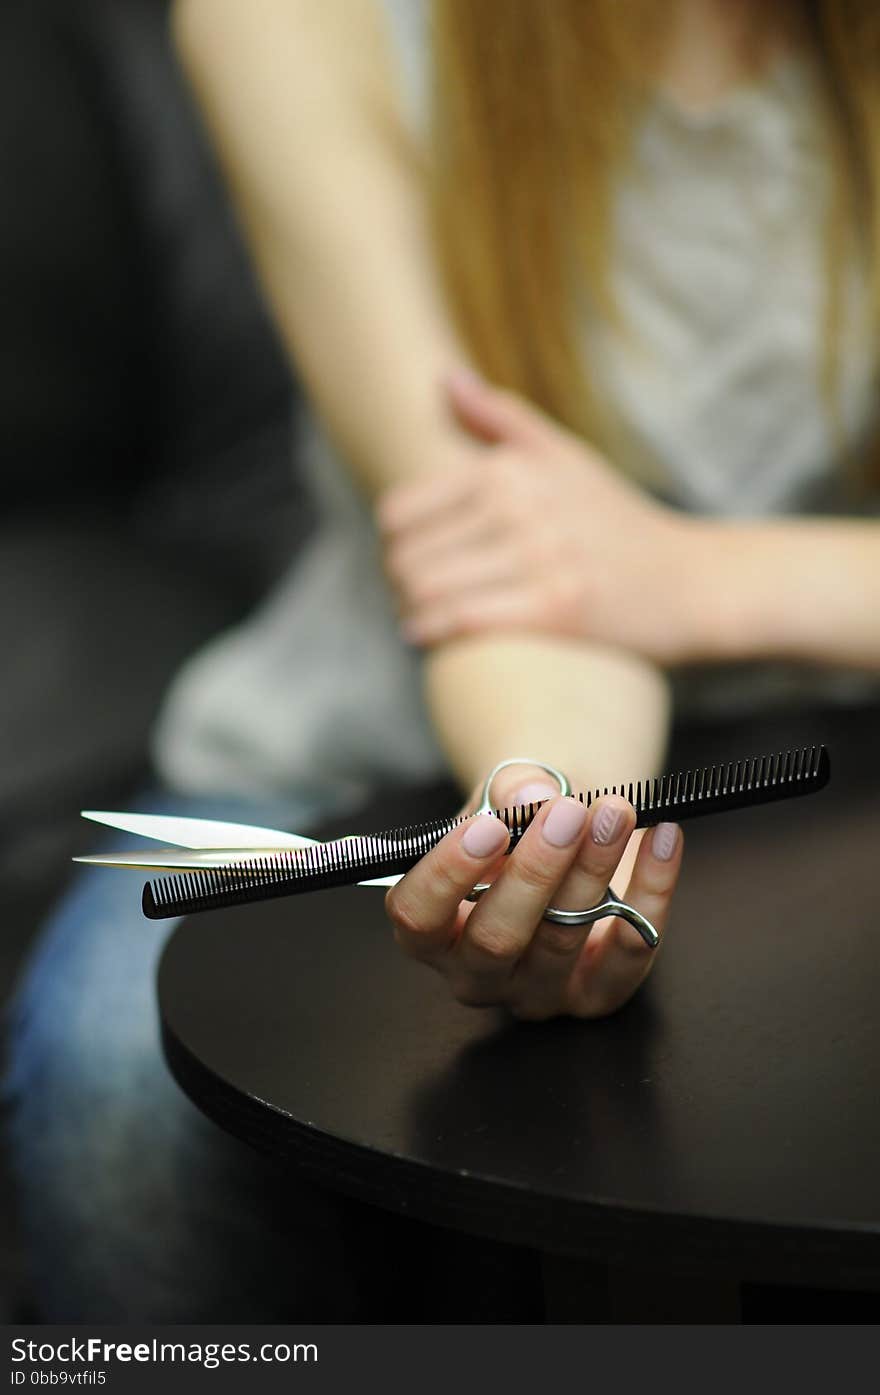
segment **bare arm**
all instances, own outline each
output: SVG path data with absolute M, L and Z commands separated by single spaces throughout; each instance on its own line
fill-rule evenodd
M 441 372 L 462 356 L 445 314 L 429 251 L 420 188 L 419 159 L 397 112 L 393 73 L 379 5 L 370 0 L 190 0 L 177 0 L 174 15 L 178 45 L 219 151 L 260 274 L 289 352 L 329 430 L 363 485 L 372 492 L 427 465 L 438 468 L 443 447 L 454 442 L 435 384 Z
M 880 667 L 880 521 L 803 518 L 748 522 L 701 521 L 693 525 L 698 549 L 706 555 L 702 571 L 709 592 L 693 640 L 693 650 L 698 659 L 723 660 L 778 658 L 878 671 Z
M 525 628 L 594 643 L 615 643 L 659 665 L 777 659 L 878 672 L 880 663 L 880 519 L 804 517 L 749 520 L 694 517 L 650 500 L 578 439 L 524 403 L 471 376 L 458 375 L 447 386 L 457 414 L 494 435 L 497 455 L 480 469 L 455 472 L 465 505 L 452 523 L 444 500 L 451 487 L 449 470 L 396 485 L 383 497 L 379 512 L 385 534 L 388 569 L 397 590 L 409 638 L 431 646 L 465 635 Z M 461 543 L 480 528 L 481 547 L 463 556 Z
M 366 0 L 176 0 L 176 38 L 233 188 L 240 215 L 289 352 L 339 449 L 370 493 L 422 471 L 436 471 L 481 449 L 444 408 L 439 379 L 465 357 L 450 324 L 434 272 L 423 202 L 419 157 L 398 115 L 394 78 L 380 8 Z M 427 692 L 433 718 L 461 782 L 468 787 L 496 760 L 521 751 L 554 761 L 579 781 L 614 781 L 644 774 L 659 762 L 666 736 L 668 700 L 665 680 L 653 665 L 606 644 L 512 634 L 440 645 L 425 657 Z

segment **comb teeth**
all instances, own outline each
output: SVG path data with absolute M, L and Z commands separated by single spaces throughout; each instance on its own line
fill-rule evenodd
M 226 867 L 181 873 L 146 884 L 142 902 L 145 915 L 152 919 L 186 914 L 201 910 L 352 884 L 367 877 L 381 877 L 408 869 L 462 819 L 456 817 L 370 835 L 341 839 L 237 862 Z
M 721 812 L 814 792 L 824 787 L 830 777 L 830 763 L 827 751 L 822 745 L 680 772 L 626 787 L 626 796 L 636 809 L 638 827 L 647 827 L 668 819 L 680 820 L 712 812 Z M 585 797 L 588 805 L 602 793 L 608 793 L 607 788 Z
M 143 905 L 145 916 L 155 919 L 327 888 L 404 872 L 468 816 L 455 816 L 448 819 L 256 857 L 219 869 L 204 869 L 159 879 L 144 886 Z M 637 783 L 630 782 L 575 795 L 588 808 L 602 795 L 620 794 L 634 806 L 638 828 L 777 801 L 816 792 L 830 779 L 830 760 L 824 746 L 811 746 L 792 751 L 699 768 Z M 517 845 L 541 807 L 541 802 L 494 810 L 510 831 L 510 850 Z

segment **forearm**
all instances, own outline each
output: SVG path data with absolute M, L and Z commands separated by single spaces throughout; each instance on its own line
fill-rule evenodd
M 439 289 L 426 218 L 419 158 L 398 122 L 378 6 L 357 0 L 266 0 L 244 7 L 235 0 L 176 0 L 177 38 L 236 194 L 237 205 L 283 335 L 324 421 L 363 486 L 371 492 L 422 471 L 439 471 L 486 450 L 459 427 L 445 409 L 439 385 L 442 374 L 464 357 Z M 562 640 L 483 638 L 438 649 L 425 660 L 430 710 L 454 766 L 468 786 L 498 760 L 521 751 L 558 763 L 573 779 L 614 781 L 647 773 L 658 760 L 666 722 L 663 681 L 641 662 Z
M 518 755 L 546 760 L 565 772 L 577 788 L 646 777 L 660 768 L 667 739 L 670 707 L 668 684 L 658 668 L 629 654 L 562 638 L 523 635 L 503 636 L 487 635 L 448 643 L 428 653 L 425 660 L 426 692 L 430 711 L 453 768 L 464 789 L 469 789 L 497 762 Z
M 216 143 L 257 268 L 293 364 L 339 450 L 368 494 L 423 470 L 442 469 L 444 440 L 460 446 L 465 440 L 447 414 L 438 385 L 442 374 L 465 359 L 444 304 L 431 249 L 419 151 L 413 147 L 400 116 L 380 5 L 363 0 L 267 0 L 243 6 L 237 0 L 176 0 L 174 11 L 177 44 Z
M 699 606 L 693 612 L 694 632 L 693 657 L 704 661 L 779 659 L 869 670 L 880 670 L 880 522 L 810 518 L 742 522 L 694 521 L 697 540 L 692 558 L 694 585 L 699 591 Z

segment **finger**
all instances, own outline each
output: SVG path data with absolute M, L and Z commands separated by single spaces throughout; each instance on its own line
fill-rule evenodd
M 415 480 L 394 486 L 381 495 L 375 506 L 375 519 L 381 533 L 392 536 L 421 525 L 440 514 L 461 509 L 466 505 L 476 489 L 478 483 L 475 471 L 471 468 L 457 468 L 432 472 Z
M 448 527 L 432 530 L 423 541 L 421 532 L 391 545 L 384 554 L 385 569 L 393 585 L 413 596 L 414 600 L 425 600 L 428 592 L 418 589 L 427 587 L 435 571 L 441 570 L 449 576 L 460 570 L 485 567 L 485 558 L 497 559 L 501 555 L 510 555 L 508 566 L 513 562 L 512 551 L 484 519 L 471 518 L 465 522 L 459 521 Z M 497 560 L 490 564 L 497 567 Z
M 431 567 L 454 558 L 462 560 L 470 553 L 482 553 L 498 541 L 498 532 L 488 511 L 469 507 L 465 511 L 431 518 L 421 525 L 405 530 L 389 539 L 383 553 L 383 561 L 387 575 L 394 583 L 411 582 Z
M 548 800 L 560 793 L 560 787 L 543 768 L 524 759 L 506 763 L 494 777 L 488 794 L 492 808 L 496 810 L 507 810 L 517 805 L 539 804 Z M 469 811 L 475 809 L 482 800 L 485 790 L 485 782 L 481 779 L 471 793 Z
M 561 910 L 583 910 L 594 906 L 605 899 L 608 887 L 635 825 L 635 809 L 619 795 L 602 797 L 588 812 L 585 831 L 579 842 L 577 857 L 553 896 L 552 905 Z M 518 963 L 512 988 L 519 1014 L 534 1017 L 548 1016 L 559 1011 L 568 983 L 578 964 L 583 946 L 593 928 L 593 924 L 565 925 L 542 918 L 527 950 Z
M 576 860 L 560 887 L 553 904 L 560 909 L 575 910 L 592 907 L 603 899 L 636 823 L 636 812 L 632 805 L 620 795 L 613 794 L 600 797 L 588 812 L 586 833 L 581 842 Z
M 578 801 L 559 795 L 539 809 L 530 826 L 470 916 L 453 951 L 457 973 L 497 994 L 503 982 L 511 976 L 518 960 L 526 950 L 546 907 L 575 857 L 578 843 L 586 821 L 586 810 Z
M 574 977 L 572 1009 L 582 1015 L 596 1015 L 613 1011 L 629 998 L 650 971 L 658 952 L 648 948 L 634 929 L 619 917 L 610 917 L 587 943 Z M 662 938 L 668 923 L 672 899 L 681 868 L 684 841 L 679 826 L 663 822 L 642 839 L 624 899 L 651 922 Z
M 449 373 L 444 381 L 449 403 L 459 422 L 472 434 L 489 443 L 507 442 L 533 448 L 542 446 L 557 428 L 536 408 L 517 395 L 497 388 L 469 370 L 457 369 Z
M 411 642 L 422 645 L 437 644 L 456 637 L 471 635 L 491 630 L 528 630 L 536 625 L 534 596 L 530 586 L 519 578 L 506 585 L 493 585 L 420 607 L 407 617 L 407 636 Z
M 485 552 L 450 558 L 425 569 L 401 588 L 403 607 L 407 619 L 424 611 L 455 610 L 462 604 L 466 605 L 471 594 L 503 590 L 516 583 L 518 570 L 515 558 L 502 547 Z
M 477 815 L 449 833 L 397 883 L 388 890 L 385 903 L 387 912 L 394 925 L 397 942 L 408 953 L 427 962 L 434 962 L 446 953 L 456 937 L 459 904 L 478 882 L 489 879 L 488 875 L 503 855 L 509 841 L 509 833 L 503 822 L 492 815 Z

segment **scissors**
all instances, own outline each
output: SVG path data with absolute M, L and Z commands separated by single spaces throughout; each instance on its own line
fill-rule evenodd
M 462 814 L 424 824 L 322 842 L 277 830 L 196 819 L 85 811 L 86 818 L 176 845 L 152 851 L 93 855 L 76 859 L 90 864 L 178 874 L 145 886 L 142 905 L 148 918 L 162 918 L 343 885 L 392 886 L 431 848 L 468 816 Z M 830 760 L 825 746 L 816 745 L 621 784 L 619 790 L 636 810 L 636 828 L 648 828 L 665 819 L 684 820 L 820 792 L 830 779 Z M 488 775 L 475 814 L 493 813 L 505 822 L 510 836 L 508 851 L 512 851 L 528 830 L 543 801 L 503 809 L 492 806 L 491 787 L 497 772 L 515 763 L 536 766 L 554 778 L 562 795 L 572 794 L 568 778 L 545 762 L 516 757 L 500 762 Z M 613 914 L 629 922 L 651 949 L 660 939 L 650 922 L 609 888 L 599 904 L 576 911 L 546 906 L 542 918 L 566 925 L 584 925 Z M 619 791 L 614 787 L 579 793 L 575 796 L 588 807 L 602 795 Z M 467 899 L 477 900 L 490 886 L 479 883 Z
M 291 850 L 320 846 L 318 840 L 290 832 L 244 824 L 189 817 L 83 810 L 81 816 L 91 821 L 168 844 L 157 850 L 141 850 L 74 857 L 73 861 L 91 865 L 147 871 L 188 872 L 229 868 Z M 548 906 L 546 916 L 559 923 L 588 924 L 613 914 L 626 919 L 652 949 L 660 942 L 658 933 L 642 914 L 620 900 L 610 887 L 596 906 L 571 913 Z M 492 784 L 501 770 L 513 765 L 537 766 L 557 782 L 561 795 L 570 796 L 573 790 L 566 775 L 548 763 L 524 757 L 512 757 L 499 762 L 487 775 L 474 814 L 487 815 L 496 809 L 491 797 Z M 357 881 L 356 885 L 387 888 L 397 883 L 405 873 Z M 476 885 L 466 899 L 476 901 L 490 888 L 487 882 Z M 356 839 L 356 834 L 333 840 L 334 845 Z

